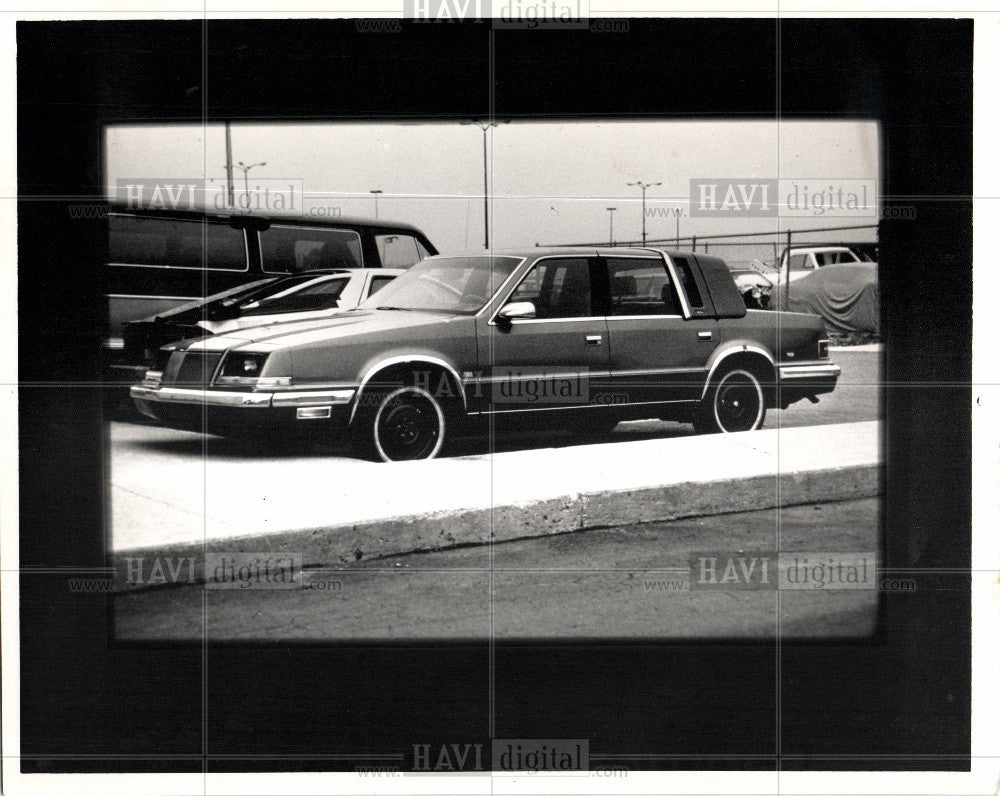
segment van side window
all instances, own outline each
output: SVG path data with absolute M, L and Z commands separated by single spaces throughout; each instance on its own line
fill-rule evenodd
M 425 258 L 429 253 L 414 236 L 403 234 L 385 234 L 375 236 L 382 266 L 388 268 L 408 268 Z
M 109 215 L 108 220 L 109 262 L 124 265 L 154 266 L 165 268 L 217 269 L 239 271 L 247 270 L 246 244 L 243 231 L 224 224 L 200 220 L 173 219 Z
M 287 226 L 273 223 L 269 228 L 260 233 L 262 261 L 264 272 L 294 273 L 318 269 L 357 268 L 362 267 L 361 237 L 353 230 Z

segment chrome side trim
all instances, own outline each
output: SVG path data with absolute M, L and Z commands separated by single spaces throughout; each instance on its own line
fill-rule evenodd
M 679 403 L 696 403 L 698 399 L 681 399 L 677 400 L 651 401 L 640 402 L 620 403 L 552 406 L 546 407 L 535 407 L 519 409 L 487 410 L 468 413 L 472 415 L 529 412 L 554 411 L 564 411 L 576 409 L 589 409 L 596 410 L 638 406 L 674 404 Z
M 628 377 L 651 376 L 690 373 L 705 373 L 705 367 L 691 367 L 689 368 L 668 368 L 646 369 L 624 370 L 615 370 L 611 371 L 611 378 L 622 377 Z
M 150 388 L 139 385 L 130 388 L 131 398 L 156 403 L 172 403 L 235 407 L 266 408 L 271 405 L 272 393 L 227 392 L 197 389 L 187 389 L 171 387 Z
M 510 319 L 511 325 L 541 324 L 550 323 L 579 322 L 604 322 L 604 316 L 581 316 L 579 317 L 555 318 L 524 318 L 520 319 L 516 318 Z M 495 325 L 491 320 L 490 324 Z
M 273 393 L 271 397 L 271 407 L 297 407 L 346 404 L 350 403 L 353 399 L 356 391 L 351 388 L 335 390 L 312 392 L 308 391 L 279 393 Z
M 706 378 L 701 397 L 703 400 L 707 393 L 712 378 L 721 363 L 730 356 L 742 353 L 753 353 L 761 355 L 766 358 L 773 369 L 775 365 L 774 357 L 764 348 L 756 345 L 745 343 L 737 343 L 721 350 L 714 363 L 710 369 Z
M 356 397 L 350 413 L 349 422 L 353 420 L 358 408 L 363 391 L 366 385 L 377 373 L 386 368 L 396 364 L 424 363 L 442 367 L 453 377 L 461 393 L 463 404 L 463 409 L 467 409 L 467 399 L 464 385 L 457 371 L 445 361 L 436 357 L 419 354 L 412 355 L 401 355 L 388 358 L 380 361 L 371 367 L 364 375 L 359 384 Z
M 168 387 L 159 388 L 136 385 L 130 389 L 131 398 L 157 403 L 175 403 L 201 405 L 260 408 L 341 405 L 349 403 L 353 399 L 355 392 L 354 388 L 325 391 L 306 391 L 279 393 L 263 392 L 236 392 Z
M 660 255 L 665 263 L 671 278 L 674 288 L 675 293 L 679 297 L 684 316 L 687 320 L 692 317 L 685 293 L 678 278 L 671 258 L 665 252 L 659 251 Z
M 589 378 L 608 379 L 611 375 L 609 371 L 578 371 L 554 369 L 550 371 L 524 374 L 520 373 L 511 373 L 490 376 L 476 375 L 466 379 L 465 384 L 474 385 L 485 385 L 515 381 L 528 381 L 554 377 L 559 378 L 578 378 L 585 377 Z M 516 371 L 517 367 L 511 365 L 511 371 Z
M 683 319 L 683 315 L 671 314 L 651 314 L 649 315 L 612 315 L 606 316 L 605 321 L 631 320 Z M 654 259 L 652 258 L 641 258 L 644 259 Z
M 794 365 L 782 366 L 778 369 L 781 380 L 810 379 L 823 379 L 838 378 L 841 373 L 841 367 L 832 363 L 814 364 L 803 363 Z

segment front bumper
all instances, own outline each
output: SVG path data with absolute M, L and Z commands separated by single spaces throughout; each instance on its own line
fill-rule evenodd
M 265 428 L 284 431 L 298 430 L 303 427 L 315 428 L 317 421 L 344 428 L 350 419 L 350 405 L 356 393 L 356 388 L 263 392 L 242 392 L 166 386 L 158 387 L 143 384 L 131 387 L 130 394 L 139 411 L 171 427 L 228 436 L 248 431 L 258 431 Z

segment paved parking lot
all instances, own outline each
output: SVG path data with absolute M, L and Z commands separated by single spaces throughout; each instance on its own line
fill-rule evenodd
M 647 524 L 387 558 L 307 572 L 302 590 L 218 590 L 189 585 L 122 595 L 116 598 L 116 636 L 123 639 L 230 640 L 273 639 L 317 640 L 370 639 L 613 637 L 626 638 L 774 638 L 780 624 L 782 637 L 862 637 L 874 631 L 878 593 L 872 589 L 793 591 L 688 588 L 688 557 L 695 551 L 745 551 L 774 549 L 780 536 L 782 550 L 873 551 L 878 549 L 878 500 L 869 499 Z

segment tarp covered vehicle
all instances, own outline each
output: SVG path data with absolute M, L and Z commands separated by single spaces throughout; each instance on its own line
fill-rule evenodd
M 858 332 L 879 333 L 879 300 L 877 266 L 873 263 L 829 264 L 789 283 L 781 283 L 771 294 L 769 309 L 816 314 L 823 318 L 828 331 L 845 333 Z

